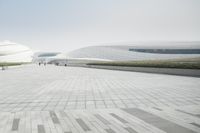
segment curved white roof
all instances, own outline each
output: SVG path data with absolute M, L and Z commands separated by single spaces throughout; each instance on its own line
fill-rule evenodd
M 16 54 L 17 53 L 31 51 L 30 48 L 27 47 L 23 45 L 7 41 L 3 41 L 5 42 L 0 42 L 0 56 L 12 54 Z
M 0 62 L 30 62 L 32 60 L 32 56 L 33 54 L 32 50 L 26 46 L 16 43 L 8 41 L 3 41 L 5 42 L 0 42 Z
M 71 52 L 67 53 L 67 57 L 70 58 L 79 58 L 96 59 L 111 60 L 116 61 L 135 60 L 146 60 L 165 59 L 186 58 L 196 57 L 200 57 L 200 53 L 198 54 L 168 54 L 150 53 L 140 52 L 134 51 L 130 51 L 130 49 L 135 48 L 142 48 L 147 49 L 152 47 L 137 46 L 139 47 L 132 46 L 120 45 L 113 46 L 115 45 L 111 46 L 92 46 L 78 49 Z M 184 46 L 174 47 L 170 47 L 166 45 L 162 46 L 164 47 L 160 47 L 156 46 L 151 48 L 168 48 L 173 49 L 180 48 L 187 49 L 191 47 L 192 43 L 187 43 L 188 47 Z M 199 47 L 194 47 L 196 50 L 196 48 L 199 49 Z

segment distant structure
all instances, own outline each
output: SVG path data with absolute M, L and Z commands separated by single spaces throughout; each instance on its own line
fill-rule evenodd
M 189 43 L 163 43 L 156 44 L 158 43 L 146 44 L 142 43 L 140 44 L 120 45 L 100 46 L 92 46 L 78 49 L 71 52 L 67 53 L 67 57 L 72 58 L 85 58 L 90 59 L 88 58 L 95 59 L 107 60 L 118 61 L 127 61 L 132 60 L 130 61 L 139 60 L 147 60 L 174 59 L 187 58 L 200 57 L 200 43 L 192 43 L 187 42 Z
M 132 50 L 130 47 L 129 51 L 141 52 L 146 53 L 162 54 L 200 54 L 200 49 L 136 49 L 132 48 Z
M 62 60 L 62 63 L 60 62 L 57 64 L 61 63 L 59 64 L 65 65 L 66 63 L 66 59 L 67 59 L 65 54 L 64 54 L 57 52 L 38 52 L 34 54 L 33 59 L 33 63 L 44 64 L 50 64 L 52 60 Z M 53 63 L 56 64 L 56 63 L 57 62 Z
M 66 59 L 58 58 L 58 56 L 51 58 L 51 59 L 48 63 L 59 65 L 63 65 L 67 62 L 68 65 L 75 66 L 84 66 L 88 64 L 89 63 L 97 62 L 122 61 L 128 61 L 149 60 L 156 60 L 173 59 L 194 58 L 200 58 L 200 42 L 161 42 L 157 43 L 137 43 L 129 44 L 127 45 L 123 44 L 100 46 L 91 46 L 82 48 L 66 53 Z
M 5 42 L 0 42 L 0 64 L 1 62 L 6 63 L 17 63 L 15 62 L 25 63 L 32 62 L 33 51 L 29 48 L 26 46 L 16 43 L 8 41 L 3 41 Z

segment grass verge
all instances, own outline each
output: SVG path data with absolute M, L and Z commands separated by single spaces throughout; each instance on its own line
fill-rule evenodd
M 1 64 L 0 62 L 0 67 L 11 66 L 15 66 L 23 64 L 24 63 L 6 63 L 2 62 Z
M 163 68 L 172 68 L 189 69 L 200 69 L 200 58 L 189 58 L 185 59 L 181 59 L 165 60 L 152 60 L 136 61 L 118 61 L 102 62 L 95 62 L 89 63 L 86 65 L 94 65 L 111 66 L 118 66 L 135 67 L 146 67 Z

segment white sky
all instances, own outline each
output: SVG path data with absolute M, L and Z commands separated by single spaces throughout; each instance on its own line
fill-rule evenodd
M 123 42 L 148 41 L 200 41 L 200 0 L 0 0 L 0 41 L 9 40 L 23 44 L 37 50 L 56 51 L 66 52 L 78 48 L 91 45 L 97 45 L 106 43 L 121 42 L 124 44 Z

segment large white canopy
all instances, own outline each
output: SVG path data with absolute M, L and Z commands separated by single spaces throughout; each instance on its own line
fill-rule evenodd
M 33 53 L 31 49 L 26 46 L 16 43 L 8 41 L 3 41 L 5 42 L 0 42 L 0 62 L 30 62 L 32 61 L 32 57 Z

